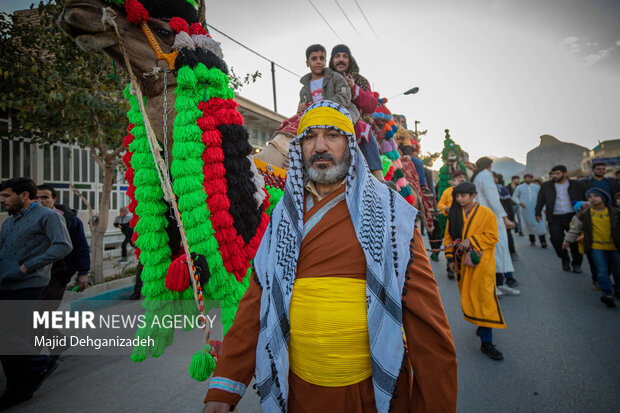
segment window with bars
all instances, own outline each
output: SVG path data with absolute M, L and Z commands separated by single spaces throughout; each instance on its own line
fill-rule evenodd
M 0 179 L 4 180 L 19 176 L 31 177 L 37 184 L 44 183 L 50 184 L 58 190 L 58 202 L 80 211 L 86 211 L 87 207 L 79 197 L 74 194 L 69 186 L 70 182 L 81 192 L 95 210 L 99 207 L 99 203 L 102 179 L 102 172 L 96 163 L 91 157 L 89 149 L 82 149 L 75 145 L 62 144 L 48 145 L 34 145 L 27 141 L 10 140 L 6 138 L 0 138 Z M 125 194 L 127 187 L 122 174 L 118 173 L 117 178 L 117 183 L 113 188 L 110 198 L 110 210 L 116 210 L 129 204 L 129 199 Z M 35 154 L 39 160 L 39 170 L 34 169 L 31 160 Z
M 4 180 L 16 177 L 33 177 L 31 161 L 31 143 L 24 141 L 10 140 L 6 138 L 1 138 L 0 149 L 0 178 Z
M 37 184 L 46 183 L 51 185 L 58 190 L 58 202 L 80 211 L 86 211 L 87 207 L 79 197 L 75 195 L 69 186 L 71 182 L 76 188 L 89 202 L 96 211 L 99 207 L 102 178 L 102 172 L 90 154 L 90 149 L 67 144 L 41 145 L 33 144 L 27 140 L 9 140 L 6 136 L 14 120 L 7 112 L 0 111 L 0 181 L 20 176 L 31 177 Z M 126 194 L 127 186 L 122 173 L 118 173 L 110 197 L 110 209 L 113 211 L 129 204 L 130 200 Z

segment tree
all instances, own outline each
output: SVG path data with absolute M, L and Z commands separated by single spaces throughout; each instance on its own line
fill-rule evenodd
M 436 159 L 440 158 L 441 153 L 437 152 L 433 153 L 428 152 L 424 155 L 420 155 L 420 159 L 423 161 L 424 165 L 430 168 L 432 166 Z
M 32 142 L 44 144 L 69 143 L 90 148 L 90 153 L 102 172 L 103 186 L 96 215 L 89 207 L 89 223 L 91 231 L 91 255 L 95 283 L 103 282 L 103 240 L 108 223 L 111 190 L 115 182 L 121 154 L 123 133 L 127 123 L 125 115 L 128 107 L 122 95 L 123 84 L 118 77 L 112 76 L 112 60 L 101 54 L 88 54 L 82 51 L 56 28 L 55 21 L 62 9 L 63 1 L 51 2 L 41 2 L 30 14 L 9 16 L 3 13 L 0 17 L 0 86 L 4 93 L 0 97 L 0 109 L 11 112 L 18 126 L 9 132 L 9 137 L 15 139 L 29 138 Z

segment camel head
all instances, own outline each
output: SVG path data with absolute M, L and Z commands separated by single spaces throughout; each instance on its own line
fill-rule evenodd
M 61 30 L 86 52 L 102 52 L 108 55 L 127 72 L 127 65 L 119 43 L 119 38 L 129 59 L 131 69 L 136 77 L 143 95 L 147 98 L 147 110 L 157 136 L 161 139 L 163 124 L 161 118 L 165 75 L 167 79 L 168 89 L 167 93 L 168 117 L 173 120 L 175 116 L 173 91 L 176 84 L 176 70 L 185 65 L 201 62 L 208 67 L 217 67 L 227 74 L 228 70 L 223 58 L 219 44 L 212 39 L 203 28 L 207 24 L 198 17 L 204 15 L 204 5 L 198 8 L 189 0 L 67 0 L 58 21 Z M 171 121 L 167 131 L 171 133 Z M 118 35 L 114 27 L 114 23 L 118 29 Z
M 177 68 L 189 58 L 186 53 L 179 55 L 176 49 L 185 46 L 194 46 L 192 39 L 195 34 L 206 34 L 198 16 L 204 15 L 202 6 L 198 9 L 185 0 L 126 0 L 68 0 L 58 20 L 59 27 L 84 50 L 88 52 L 105 52 L 127 71 L 126 64 L 119 45 L 119 40 L 110 20 L 113 20 L 118 27 L 119 33 L 130 61 L 131 67 L 139 82 L 144 95 L 147 97 L 161 95 L 163 84 L 159 71 Z M 212 52 L 215 56 L 202 56 L 210 61 L 210 67 L 216 66 L 227 71 L 219 45 L 208 36 L 198 39 L 199 45 L 204 46 L 205 52 Z M 192 38 L 189 37 L 190 27 L 171 26 L 174 18 L 181 18 L 188 26 L 198 23 L 193 29 Z M 186 34 L 178 38 L 181 32 Z

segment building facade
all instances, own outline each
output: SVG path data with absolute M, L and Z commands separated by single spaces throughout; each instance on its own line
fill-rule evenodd
M 239 105 L 238 109 L 244 119 L 244 124 L 248 130 L 250 143 L 257 152 L 265 148 L 267 143 L 271 138 L 274 132 L 286 118 L 283 116 L 273 111 L 247 99 L 237 95 L 235 99 Z
M 591 150 L 583 152 L 583 158 L 581 164 L 582 172 L 590 174 L 593 163 L 600 162 L 607 164 L 607 172 L 610 176 L 620 169 L 620 139 L 613 140 L 608 140 L 601 142 Z

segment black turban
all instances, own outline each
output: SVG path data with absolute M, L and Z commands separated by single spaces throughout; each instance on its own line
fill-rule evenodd
M 454 187 L 452 194 L 476 194 L 477 192 L 476 188 L 474 184 L 470 182 L 464 182 Z

